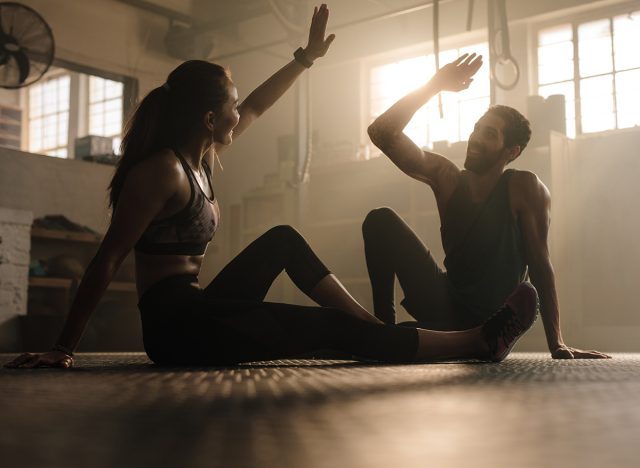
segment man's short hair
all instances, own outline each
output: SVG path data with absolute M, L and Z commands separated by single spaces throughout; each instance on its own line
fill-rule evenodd
M 504 136 L 504 141 L 505 147 L 509 147 L 517 145 L 520 146 L 520 153 L 522 153 L 530 140 L 531 132 L 530 121 L 518 111 L 512 107 L 501 105 L 494 105 L 489 108 L 485 114 L 491 113 L 497 115 L 504 120 L 505 124 L 503 132 Z

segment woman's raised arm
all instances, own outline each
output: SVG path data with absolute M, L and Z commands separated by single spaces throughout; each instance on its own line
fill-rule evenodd
M 329 16 L 329 10 L 326 4 L 322 4 L 319 8 L 315 7 L 309 31 L 308 43 L 303 50 L 302 61 L 293 59 L 250 93 L 238 108 L 240 119 L 234 130 L 234 139 L 242 133 L 261 115 L 279 99 L 292 85 L 296 80 L 307 68 L 301 61 L 313 62 L 327 53 L 328 49 L 335 38 L 334 34 L 325 37 L 327 23 Z M 227 147 L 221 144 L 216 144 L 215 150 L 219 153 Z

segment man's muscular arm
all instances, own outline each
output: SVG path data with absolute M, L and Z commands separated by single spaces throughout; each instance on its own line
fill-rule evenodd
M 559 310 L 554 272 L 550 257 L 548 238 L 550 222 L 550 204 L 551 200 L 549 192 L 545 185 L 531 172 L 522 171 L 517 173 L 515 182 L 516 206 L 520 225 L 523 235 L 527 260 L 531 281 L 538 291 L 540 299 L 541 315 L 549 349 L 553 358 L 558 359 L 593 358 L 606 358 L 611 357 L 597 351 L 586 351 L 565 346 L 561 332 Z
M 404 172 L 410 176 L 426 183 L 433 188 L 437 187 L 442 176 L 452 171 L 457 173 L 457 167 L 445 158 L 434 153 L 423 151 L 404 134 L 403 130 L 417 111 L 433 97 L 442 91 L 459 91 L 467 88 L 474 79 L 470 78 L 475 74 L 482 64 L 481 57 L 465 54 L 453 62 L 446 65 L 426 84 L 402 98 L 373 122 L 368 129 L 369 136 L 374 144 L 379 148 Z

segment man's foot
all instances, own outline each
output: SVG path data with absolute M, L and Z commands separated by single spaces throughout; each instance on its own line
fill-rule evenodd
M 530 282 L 522 282 L 507 299 L 504 305 L 482 325 L 482 333 L 489 350 L 489 358 L 493 361 L 498 362 L 505 359 L 517 341 L 535 322 L 539 308 L 539 303 L 537 291 Z

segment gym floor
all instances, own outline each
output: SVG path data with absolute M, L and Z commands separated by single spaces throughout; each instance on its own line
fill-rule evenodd
M 375 365 L 349 361 L 291 360 L 248 364 L 233 368 L 157 368 L 141 353 L 78 354 L 75 369 L 0 370 L 0 464 L 3 468 L 48 467 L 226 467 L 330 468 L 491 467 L 640 467 L 640 354 L 615 354 L 612 360 L 554 361 L 543 353 L 513 353 L 504 363 L 448 363 L 409 365 Z M 14 355 L 0 355 L 3 364 Z

